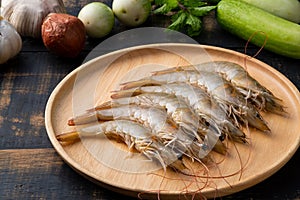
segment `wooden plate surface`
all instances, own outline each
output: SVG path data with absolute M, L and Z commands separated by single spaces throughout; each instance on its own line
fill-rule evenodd
M 98 57 L 82 65 L 69 74 L 60 82 L 51 95 L 46 106 L 45 121 L 48 135 L 54 147 L 61 157 L 76 171 L 92 181 L 117 192 L 129 195 L 151 198 L 162 198 L 171 199 L 175 196 L 184 198 L 184 194 L 195 195 L 203 195 L 209 198 L 227 195 L 255 185 L 275 173 L 293 156 L 300 144 L 300 103 L 299 92 L 293 84 L 284 76 L 273 68 L 255 59 L 247 59 L 246 55 L 233 51 L 215 47 L 190 44 L 177 44 L 170 43 L 139 46 L 121 50 Z M 207 165 L 208 170 L 207 174 L 202 165 L 186 161 L 200 177 L 182 175 L 169 170 L 165 172 L 161 169 L 153 170 L 155 163 L 147 161 L 137 154 L 132 155 L 128 152 L 123 144 L 115 143 L 105 139 L 82 140 L 74 145 L 63 146 L 55 139 L 58 134 L 75 129 L 67 125 L 68 118 L 81 113 L 95 105 L 110 99 L 111 91 L 117 89 L 119 84 L 124 81 L 137 79 L 147 75 L 152 71 L 164 67 L 171 67 L 190 64 L 194 64 L 210 60 L 224 60 L 238 63 L 247 67 L 248 72 L 277 96 L 283 100 L 289 116 L 285 117 L 272 114 L 263 114 L 273 133 L 267 134 L 251 129 L 249 136 L 250 145 L 228 143 L 229 153 L 224 157 L 213 154 L 215 162 Z

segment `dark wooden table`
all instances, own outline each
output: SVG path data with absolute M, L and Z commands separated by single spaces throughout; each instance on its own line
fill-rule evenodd
M 118 199 L 132 199 L 107 190 L 85 179 L 70 168 L 53 149 L 46 132 L 44 122 L 44 110 L 50 94 L 57 84 L 70 72 L 80 65 L 91 50 L 104 39 L 88 39 L 84 51 L 75 59 L 62 58 L 48 52 L 40 39 L 23 38 L 23 49 L 16 57 L 0 67 L 0 79 L 1 83 L 0 98 L 0 199 Z M 300 154 L 299 149 L 291 160 L 275 174 L 266 180 L 250 188 L 222 199 L 300 199 L 300 175 L 299 171 L 300 161 Z M 193 38 L 201 44 L 210 45 L 231 49 L 243 53 L 246 42 L 226 32 L 219 27 L 212 13 L 204 19 L 204 29 L 200 35 Z M 273 67 L 282 73 L 294 83 L 296 87 L 300 89 L 300 61 L 280 56 L 264 50 L 256 58 Z M 87 0 L 78 1 L 72 0 L 64 0 L 68 13 L 77 15 L 81 7 L 91 1 Z M 167 27 L 168 20 L 162 17 L 149 17 L 149 19 L 143 26 Z M 113 31 L 108 37 L 127 29 L 129 29 L 117 23 Z M 258 51 L 257 47 L 250 45 L 247 50 L 247 54 L 253 55 Z M 112 1 L 107 1 L 109 6 Z M 107 52 L 111 51 L 108 46 Z

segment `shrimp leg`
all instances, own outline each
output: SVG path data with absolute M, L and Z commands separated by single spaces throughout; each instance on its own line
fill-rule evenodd
M 98 120 L 102 121 L 123 119 L 136 121 L 151 129 L 153 133 L 155 133 L 157 137 L 164 141 L 164 144 L 168 146 L 172 146 L 188 156 L 192 159 L 201 159 L 207 155 L 211 149 L 213 149 L 223 154 L 227 151 L 223 143 L 219 142 L 211 144 L 212 143 L 204 143 L 202 139 L 195 140 L 195 136 L 191 133 L 184 132 L 182 129 L 176 127 L 169 119 L 165 110 L 155 107 L 132 105 L 125 105 L 123 106 L 115 107 L 107 109 L 95 110 L 94 113 Z M 197 153 L 196 151 L 190 147 L 192 143 L 199 146 Z M 74 119 L 76 124 L 80 119 L 84 118 L 84 114 Z M 213 133 L 209 133 L 209 135 L 213 135 Z M 202 157 L 196 157 L 200 155 Z
M 240 65 L 236 63 L 225 61 L 215 61 L 213 62 L 208 62 L 195 65 L 176 67 L 157 72 L 159 74 L 172 72 L 176 71 L 191 70 L 196 70 L 199 72 L 203 71 L 208 72 L 217 73 L 231 83 L 240 93 L 244 95 L 245 98 L 250 100 L 258 109 L 277 114 L 282 115 L 286 113 L 282 104 L 282 100 L 277 97 L 273 95 L 273 93 L 263 86 L 255 79 Z
M 213 98 L 228 115 L 233 118 L 238 126 L 240 120 L 244 124 L 249 125 L 262 131 L 269 132 L 270 130 L 265 121 L 255 107 L 250 104 L 247 104 L 247 102 L 244 98 L 238 91 L 233 88 L 231 84 L 221 77 L 213 73 L 207 72 L 195 73 L 195 70 L 184 70 L 186 71 L 172 72 L 160 74 L 158 73 L 140 80 L 124 83 L 122 85 L 122 89 L 128 89 L 136 87 L 145 86 L 158 85 L 182 82 L 188 83 L 194 85 L 203 89 Z
M 114 138 L 127 144 L 128 148 L 130 149 L 134 148 L 138 151 L 143 154 L 151 160 L 157 160 L 165 171 L 168 166 L 178 171 L 186 173 L 187 168 L 181 160 L 179 159 L 181 155 L 176 152 L 170 148 L 165 146 L 161 143 L 156 140 L 154 140 L 150 130 L 146 128 L 139 123 L 127 120 L 116 120 L 114 121 L 108 121 L 94 125 L 81 128 L 77 128 L 76 131 L 72 132 L 65 133 L 55 136 L 62 143 L 68 143 L 76 140 L 80 138 L 89 137 L 93 137 L 99 135 L 105 135 L 109 138 Z
M 136 89 L 131 89 L 125 90 L 115 91 L 112 97 L 115 100 L 133 95 L 145 94 L 153 92 L 164 93 L 171 95 L 175 95 L 179 98 L 184 100 L 188 105 L 192 109 L 193 109 L 195 114 L 197 114 L 199 119 L 203 121 L 199 123 L 207 123 L 211 127 L 222 131 L 222 135 L 228 135 L 232 140 L 244 143 L 246 142 L 246 135 L 230 121 L 227 119 L 227 115 L 212 98 L 210 98 L 206 92 L 198 87 L 194 87 L 185 83 L 171 83 L 169 84 L 165 84 L 158 86 L 148 86 L 140 87 Z
M 177 126 L 186 131 L 193 133 L 197 139 L 200 134 L 203 138 L 206 134 L 207 136 L 208 126 L 204 122 L 199 120 L 199 116 L 194 113 L 193 111 L 186 103 L 183 99 L 172 94 L 151 92 L 149 93 L 145 93 L 131 97 L 126 97 L 115 99 L 95 107 L 95 110 L 99 110 L 104 109 L 125 105 L 133 104 L 149 106 L 159 106 L 166 110 L 171 119 L 175 122 Z M 225 137 L 218 128 L 214 126 L 214 134 L 218 136 L 221 140 Z

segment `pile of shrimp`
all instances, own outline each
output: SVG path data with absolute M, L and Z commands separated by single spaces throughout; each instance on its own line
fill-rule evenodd
M 57 135 L 57 139 L 62 143 L 70 144 L 83 137 L 91 137 L 103 134 L 109 138 L 126 144 L 130 150 L 134 149 L 146 156 L 151 160 L 155 160 L 165 170 L 169 167 L 177 171 L 186 173 L 187 166 L 182 161 L 182 157 L 185 156 L 193 161 L 203 163 L 212 151 L 221 154 L 226 155 L 227 148 L 224 141 L 229 140 L 240 143 L 247 143 L 247 135 L 244 130 L 256 129 L 262 132 L 270 132 L 267 122 L 263 119 L 261 112 L 268 112 L 280 115 L 285 113 L 282 101 L 276 97 L 265 87 L 259 83 L 240 65 L 225 61 L 217 61 L 188 66 L 175 67 L 153 72 L 149 76 L 133 81 L 122 83 L 119 91 L 112 91 L 111 100 L 86 111 L 86 113 L 69 119 L 68 124 L 72 126 L 78 126 L 75 131 Z M 94 123 L 95 115 L 99 123 Z

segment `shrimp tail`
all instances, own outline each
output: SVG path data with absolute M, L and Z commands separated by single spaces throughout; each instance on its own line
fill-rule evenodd
M 92 109 L 87 110 L 87 112 L 94 111 L 95 110 L 99 110 L 108 109 L 114 107 L 114 102 L 112 101 L 107 101 L 99 105 Z
M 134 88 L 136 89 L 130 89 L 126 90 L 128 89 L 124 90 L 126 89 L 123 90 L 113 91 L 113 94 L 111 96 L 112 99 L 116 99 L 125 97 L 129 97 L 136 96 L 143 93 L 139 88 Z
M 126 89 L 130 89 L 139 87 L 144 86 L 152 86 L 161 85 L 161 83 L 157 81 L 153 80 L 150 78 L 144 78 L 146 79 L 142 79 L 134 81 L 132 81 L 119 84 L 121 85 L 122 90 Z
M 68 125 L 71 126 L 81 125 L 86 124 L 93 123 L 101 121 L 113 120 L 113 116 L 102 116 L 101 113 L 97 112 L 97 110 L 91 109 L 85 113 L 81 115 L 76 116 L 68 120 Z
M 152 75 L 158 75 L 167 74 L 172 72 L 176 72 L 185 71 L 186 66 L 177 66 L 179 67 L 174 67 L 163 69 L 165 70 L 154 71 L 153 70 Z
M 108 109 L 113 107 L 113 103 L 112 101 L 108 101 L 103 103 L 102 104 L 90 109 L 86 110 L 86 111 L 84 114 L 76 116 L 70 119 L 69 119 L 67 124 L 70 126 L 80 125 L 85 124 L 96 122 L 98 122 L 99 121 L 97 115 L 97 110 L 103 110 Z
M 57 135 L 56 138 L 58 141 L 64 144 L 72 144 L 78 141 L 79 139 L 80 141 L 80 137 L 78 132 L 76 131 L 71 131 L 73 132 L 69 132 Z

